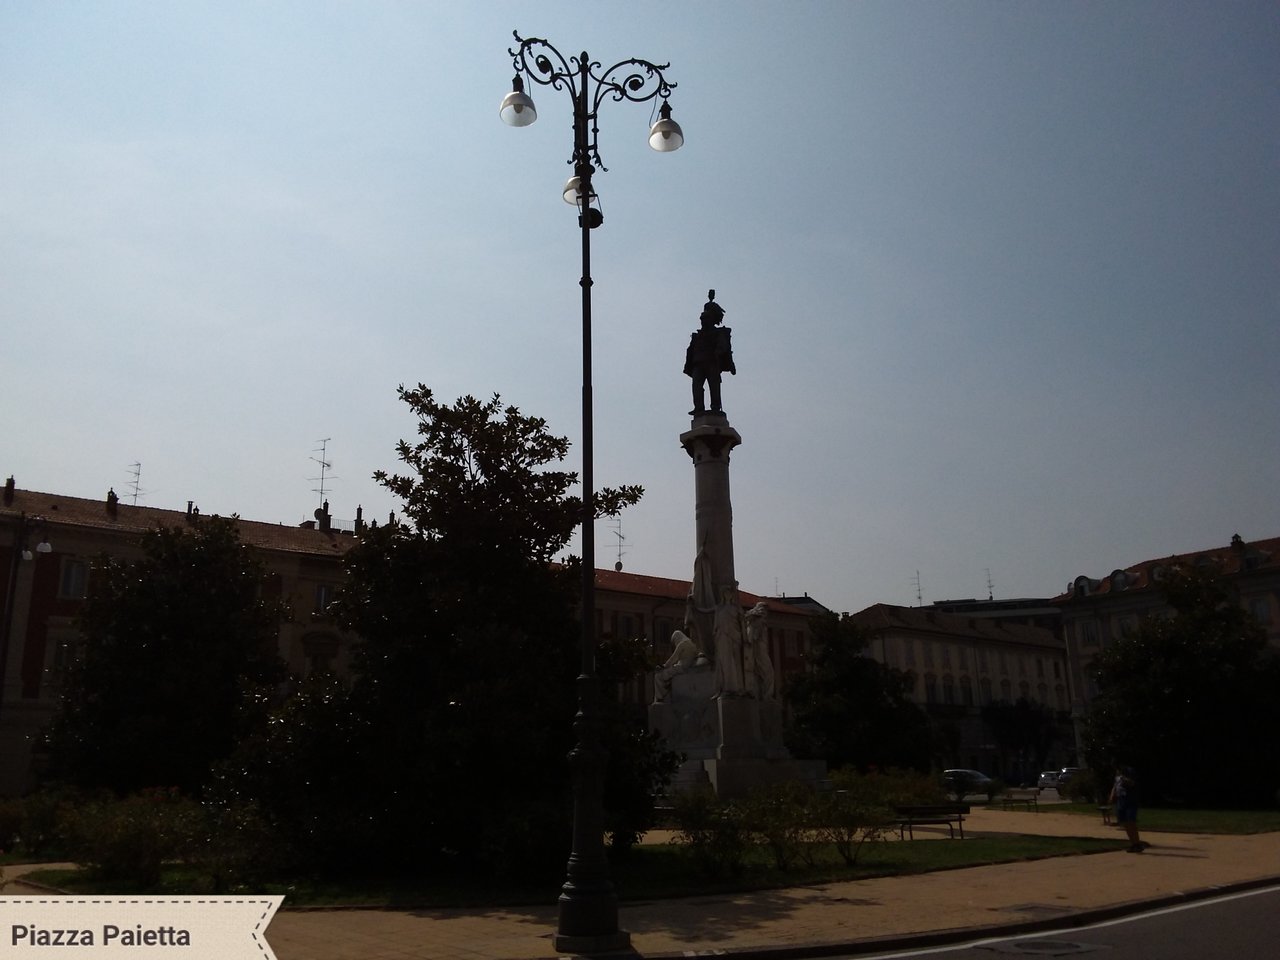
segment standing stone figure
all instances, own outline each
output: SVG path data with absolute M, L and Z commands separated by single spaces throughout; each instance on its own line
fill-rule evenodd
M 762 601 L 746 612 L 747 647 L 752 651 L 753 676 L 747 678 L 748 685 L 757 698 L 763 700 L 776 700 L 775 677 L 768 648 L 767 623 L 767 604 Z
M 714 300 L 715 292 L 713 288 L 708 293 L 709 298 L 700 316 L 701 328 L 693 333 L 686 354 L 684 373 L 692 378 L 693 409 L 690 414 L 695 415 L 706 412 L 703 386 L 709 384 L 711 412 L 723 413 L 721 397 L 721 373 L 726 372 L 736 375 L 736 367 L 732 358 L 731 328 L 721 326 L 725 312 Z
M 745 691 L 743 667 L 743 655 L 744 637 L 742 612 L 738 604 L 735 587 L 725 587 L 715 609 L 713 626 L 716 690 L 719 696 L 741 696 Z

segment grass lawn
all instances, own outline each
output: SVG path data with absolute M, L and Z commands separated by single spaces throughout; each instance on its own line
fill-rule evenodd
M 1229 834 L 1240 835 L 1280 831 L 1280 810 L 1211 810 L 1141 807 L 1138 816 L 1139 827 L 1145 830 L 1188 833 Z M 1053 806 L 1054 811 L 1098 817 L 1097 804 L 1074 803 Z
M 764 846 L 753 846 L 739 872 L 708 876 L 679 845 L 643 844 L 611 863 L 611 875 L 621 901 L 636 901 L 787 887 L 892 875 L 910 875 L 972 866 L 1111 851 L 1124 847 L 1125 840 L 1119 834 L 1113 839 L 1011 835 L 980 836 L 957 840 L 930 839 L 869 843 L 863 847 L 857 865 L 848 868 L 829 846 L 814 846 L 812 863 L 797 861 L 785 870 L 778 869 Z M 285 906 L 477 906 L 543 904 L 554 900 L 564 879 L 564 862 L 550 864 L 544 876 L 529 878 L 475 879 L 455 876 L 392 878 L 374 875 L 327 880 L 297 878 L 253 885 L 252 894 L 285 894 Z M 1280 831 L 1280 811 L 1233 811 L 1142 808 L 1138 822 L 1143 830 L 1219 834 L 1243 834 Z M 35 881 L 77 894 L 120 894 L 141 892 L 94 880 L 78 870 L 42 870 L 29 875 Z M 147 893 L 189 895 L 213 893 L 204 878 L 192 870 L 176 867 L 167 871 L 161 887 Z M 1096 804 L 1054 805 L 1054 811 L 1097 818 Z
M 906 875 L 987 864 L 1110 851 L 1123 847 L 1121 839 L 1004 836 L 946 840 L 867 843 L 854 867 L 847 867 L 829 846 L 815 847 L 812 863 L 796 862 L 784 871 L 777 868 L 764 847 L 752 847 L 740 872 L 711 876 L 699 869 L 678 845 L 641 845 L 611 864 L 611 875 L 621 901 L 636 901 L 786 887 L 891 875 Z M 554 900 L 564 879 L 563 865 L 557 864 L 555 870 L 538 879 L 469 881 L 465 878 L 355 878 L 342 882 L 301 879 L 254 885 L 254 894 L 285 894 L 285 906 L 460 906 L 542 904 Z M 42 870 L 29 875 L 32 880 L 77 894 L 134 893 L 115 884 L 96 882 L 78 870 Z M 167 872 L 161 888 L 147 892 L 168 895 L 207 894 L 211 892 L 194 872 L 176 867 Z

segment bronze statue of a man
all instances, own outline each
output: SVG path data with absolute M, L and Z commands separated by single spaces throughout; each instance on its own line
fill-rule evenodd
M 686 354 L 684 373 L 692 378 L 692 388 L 694 408 L 690 413 L 694 415 L 706 412 L 703 387 L 707 383 L 710 393 L 710 409 L 714 412 L 723 413 L 721 397 L 721 373 L 726 372 L 737 375 L 732 355 L 731 328 L 721 326 L 725 312 L 715 301 L 715 292 L 713 288 L 708 294 L 708 300 L 700 316 L 701 328 L 693 333 Z

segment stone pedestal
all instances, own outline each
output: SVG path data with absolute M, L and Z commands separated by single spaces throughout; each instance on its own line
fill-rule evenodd
M 792 779 L 816 785 L 826 775 L 823 762 L 793 761 L 783 741 L 783 705 L 766 694 L 771 687 L 756 684 L 743 612 L 733 613 L 739 606 L 735 569 L 729 475 L 729 455 L 742 439 L 722 412 L 695 413 L 690 429 L 680 435 L 680 443 L 693 461 L 695 481 L 695 551 L 693 586 L 687 615 L 691 635 L 704 657 L 717 657 L 717 642 L 724 658 L 719 670 L 704 661 L 672 676 L 662 701 L 649 706 L 649 728 L 661 734 L 671 749 L 683 752 L 686 758 L 671 787 L 675 792 L 709 785 L 721 799 L 741 797 L 763 785 Z

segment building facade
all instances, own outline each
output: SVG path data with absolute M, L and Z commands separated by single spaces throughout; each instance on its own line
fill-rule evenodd
M 1042 763 L 1051 767 L 1066 765 L 1074 748 L 1066 723 L 1069 707 L 1066 652 L 1053 630 L 1006 618 L 989 619 L 942 612 L 936 609 L 875 604 L 851 616 L 871 639 L 867 654 L 887 666 L 909 673 L 914 678 L 909 697 L 929 714 L 941 736 L 942 766 L 977 769 L 1010 783 L 1034 782 Z M 1061 726 L 1061 734 L 1043 758 L 1025 750 L 1013 751 L 1001 745 L 983 718 L 983 709 L 997 703 L 1013 704 L 1021 699 L 1041 708 Z
M 1122 569 L 1118 568 L 1105 577 L 1077 576 L 1067 592 L 1051 601 L 1061 611 L 1068 661 L 1072 714 L 1078 743 L 1081 736 L 1081 723 L 1098 692 L 1090 671 L 1093 659 L 1110 644 L 1134 632 L 1145 617 L 1169 612 L 1159 585 L 1168 571 L 1181 567 L 1204 570 L 1222 579 L 1234 591 L 1240 603 L 1263 627 L 1270 643 L 1280 647 L 1280 537 L 1248 542 L 1236 535 L 1224 546 L 1145 561 Z
M 189 525 L 200 511 L 190 502 L 185 512 L 123 503 L 112 491 L 100 501 L 18 489 L 11 477 L 0 495 L 0 569 L 6 577 L 0 625 L 0 796 L 21 794 L 33 785 L 32 765 L 42 733 L 56 710 L 68 654 L 79 640 L 78 621 L 95 558 L 105 555 L 125 560 L 141 557 L 140 537 L 150 529 Z M 297 527 L 237 519 L 240 540 L 254 549 L 268 571 L 263 595 L 283 601 L 286 615 L 279 626 L 276 650 L 292 675 L 299 677 L 322 671 L 348 672 L 354 638 L 337 629 L 326 609 L 344 578 L 342 557 L 358 540 L 359 518 L 355 530 L 335 530 L 325 504 L 312 520 Z M 671 633 L 682 626 L 690 582 L 598 569 L 596 593 L 596 636 L 643 637 L 659 659 L 671 654 Z M 769 646 L 780 678 L 803 668 L 809 644 L 808 612 L 769 600 Z M 651 676 L 635 679 L 621 695 L 640 721 L 653 695 Z M 743 606 L 751 606 L 763 598 L 742 592 Z

